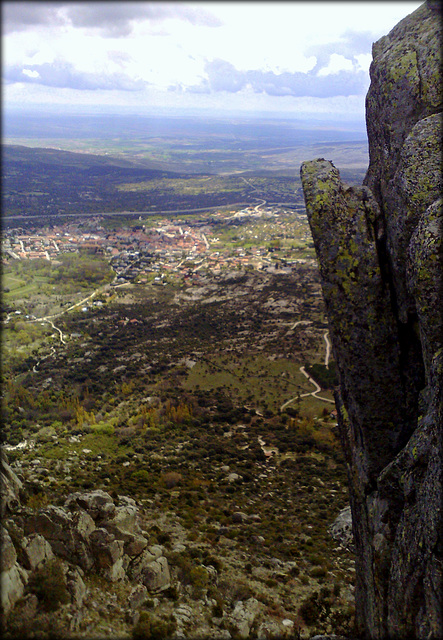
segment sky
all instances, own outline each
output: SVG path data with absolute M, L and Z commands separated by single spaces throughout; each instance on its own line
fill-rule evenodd
M 401 20 L 420 6 L 421 2 L 384 1 L 304 2 L 295 0 L 282 2 L 161 2 L 126 1 L 114 2 L 23 2 L 2 2 L 2 98 L 5 109 L 45 106 L 68 109 L 83 108 L 109 110 L 129 109 L 138 112 L 181 109 L 220 112 L 262 112 L 349 118 L 364 118 L 364 96 L 369 86 L 369 69 L 372 43 L 387 33 Z

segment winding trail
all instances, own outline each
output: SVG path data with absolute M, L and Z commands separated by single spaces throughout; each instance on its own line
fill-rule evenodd
M 67 344 L 64 338 L 63 333 L 59 327 L 55 326 L 52 320 L 40 318 L 39 320 L 42 322 L 46 322 L 50 324 L 54 330 L 56 330 L 59 334 L 61 344 Z M 56 351 L 55 346 L 51 345 L 50 353 L 45 356 L 34 365 L 32 370 L 34 373 L 38 373 L 38 368 L 42 360 L 44 360 L 51 356 L 55 355 Z
M 311 324 L 312 322 L 313 321 L 305 320 L 298 320 L 290 327 L 289 331 L 291 331 L 297 327 L 298 325 L 303 324 Z
M 299 369 L 302 374 L 307 378 L 309 382 L 315 386 L 315 390 L 311 392 L 307 392 L 302 394 L 299 394 L 295 397 L 290 399 L 280 406 L 280 413 L 288 406 L 299 399 L 304 397 L 311 396 L 323 401 L 330 403 L 335 404 L 335 401 L 317 394 L 321 392 L 321 388 L 318 384 L 306 371 L 303 365 Z M 331 345 L 328 337 L 329 329 L 324 333 L 323 338 L 326 344 L 325 363 L 325 367 L 329 369 L 329 364 Z M 299 320 L 292 325 L 289 330 L 293 329 L 300 324 L 309 324 L 313 321 Z

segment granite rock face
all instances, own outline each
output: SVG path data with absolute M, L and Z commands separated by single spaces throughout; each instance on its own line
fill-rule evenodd
M 438 3 L 426 2 L 374 45 L 370 89 L 365 103 L 370 156 L 370 165 L 362 187 L 345 186 L 332 162 L 321 159 L 303 163 L 301 173 L 307 211 L 319 262 L 333 348 L 340 381 L 336 396 L 341 437 L 347 463 L 356 554 L 356 604 L 357 630 L 361 638 L 443 638 L 442 576 L 443 548 L 442 513 L 442 390 L 443 386 L 442 185 L 441 113 L 442 109 L 441 56 L 441 16 Z

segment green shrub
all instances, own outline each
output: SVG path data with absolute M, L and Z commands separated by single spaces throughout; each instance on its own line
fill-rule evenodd
M 91 426 L 92 432 L 97 434 L 112 435 L 114 434 L 115 430 L 114 426 L 111 423 L 107 422 L 99 422 L 99 423 L 92 425 Z
M 190 572 L 190 582 L 193 588 L 193 594 L 196 599 L 200 599 L 204 596 L 208 586 L 209 582 L 209 576 L 208 572 L 205 568 L 201 567 L 193 567 Z
M 42 607 L 46 611 L 54 611 L 61 605 L 70 602 L 70 596 L 67 590 L 66 581 L 61 562 L 57 557 L 48 561 L 40 568 L 32 574 L 29 580 L 28 585 L 29 590 L 37 597 Z
M 132 636 L 133 640 L 166 640 L 172 637 L 176 628 L 176 624 L 173 618 L 167 621 L 154 616 L 148 612 L 142 610 L 139 620 L 132 630 Z
M 140 469 L 142 470 L 134 471 L 131 475 L 131 479 L 139 483 L 142 483 L 147 482 L 150 480 L 150 476 L 149 472 L 145 469 Z
M 326 577 L 327 573 L 327 571 L 325 568 L 316 566 L 310 571 L 310 575 L 315 578 L 322 578 Z
M 329 590 L 323 589 L 320 593 L 316 592 L 312 593 L 302 604 L 299 609 L 299 613 L 308 626 L 317 623 L 321 623 L 325 622 L 331 610 L 331 601 L 329 597 Z

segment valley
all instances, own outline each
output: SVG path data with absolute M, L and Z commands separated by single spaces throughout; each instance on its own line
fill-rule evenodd
M 142 175 L 115 173 L 114 189 L 124 196 L 139 197 L 145 206 L 131 213 L 115 210 L 98 200 L 92 209 L 53 191 L 52 172 L 60 172 L 59 158 L 70 164 L 64 175 L 79 178 L 78 168 L 102 165 L 109 172 L 109 159 L 53 155 L 30 179 L 47 181 L 41 189 L 53 203 L 44 211 L 40 195 L 26 195 L 23 179 L 30 152 L 15 149 L 16 187 L 8 192 L 18 207 L 7 211 L 2 243 L 2 337 L 3 415 L 2 444 L 13 470 L 23 482 L 22 503 L 25 514 L 37 514 L 48 505 L 63 505 L 68 494 L 103 490 L 115 499 L 125 495 L 136 501 L 150 548 L 160 547 L 171 571 L 171 586 L 153 594 L 143 609 L 163 621 L 179 620 L 179 611 L 187 608 L 189 620 L 180 623 L 186 638 L 199 638 L 205 629 L 213 637 L 227 637 L 238 601 L 257 602 L 257 620 L 250 637 L 270 629 L 281 637 L 309 638 L 313 633 L 352 632 L 354 559 L 351 547 L 330 535 L 330 526 L 348 503 L 346 471 L 338 437 L 333 389 L 337 382 L 316 261 L 297 176 L 244 174 Z M 131 585 L 84 574 L 88 594 L 74 630 L 69 631 L 69 609 L 60 608 L 55 616 L 65 637 L 134 637 L 137 619 L 126 608 Z M 114 605 L 101 606 L 104 591 L 112 590 Z M 11 621 L 10 638 L 26 623 L 16 618 Z M 364 169 L 354 166 L 349 175 L 356 181 Z M 165 199 L 182 212 L 165 212 Z M 104 181 L 98 181 L 95 194 L 102 198 Z M 190 204 L 201 204 L 203 211 L 191 211 Z

